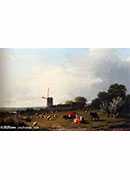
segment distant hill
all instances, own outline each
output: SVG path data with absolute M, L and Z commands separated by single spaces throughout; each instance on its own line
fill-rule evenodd
M 6 112 L 4 111 L 9 112 L 16 112 L 18 110 L 23 110 L 30 109 L 39 110 L 45 107 L 0 107 L 0 112 L 4 112 L 2 111 Z

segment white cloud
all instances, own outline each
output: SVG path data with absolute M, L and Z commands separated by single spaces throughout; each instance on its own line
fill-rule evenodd
M 42 64 L 38 63 L 29 68 L 27 74 L 19 75 L 18 74 L 19 78 L 10 77 L 10 82 L 8 82 L 8 87 L 5 91 L 6 103 L 11 106 L 35 106 L 42 105 L 42 101 L 41 96 L 46 95 L 47 89 L 49 86 L 52 97 L 54 96 L 55 103 L 63 103 L 66 99 L 70 99 L 80 95 L 84 96 L 90 99 L 94 98 L 100 90 L 106 90 L 110 84 L 115 83 L 115 82 L 125 84 L 130 91 L 129 83 L 130 85 L 130 63 L 129 58 L 125 59 L 121 59 L 117 53 L 116 49 L 90 49 L 83 57 L 77 57 L 73 56 L 68 59 L 64 65 L 60 64 L 51 64 L 46 61 Z M 22 62 L 21 67 L 22 69 Z

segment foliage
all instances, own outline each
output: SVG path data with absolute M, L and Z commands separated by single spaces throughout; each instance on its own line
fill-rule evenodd
M 124 102 L 123 109 L 122 107 L 122 111 L 123 115 L 125 113 L 130 113 L 130 94 L 128 94 L 125 99 Z
M 124 85 L 115 83 L 116 84 L 111 85 L 108 90 L 108 93 L 111 98 L 112 99 L 118 97 L 122 97 L 124 99 L 126 96 L 127 89 Z
M 102 102 L 107 101 L 108 101 L 110 97 L 108 93 L 104 91 L 102 91 L 98 93 L 98 99 L 99 97 L 100 101 L 104 101 Z
M 95 98 L 97 99 L 92 100 L 91 107 L 95 109 L 100 109 L 100 106 L 101 102 L 99 98 Z
M 96 99 L 92 101 L 92 107 L 96 107 L 94 108 L 97 109 L 100 107 L 101 110 L 105 112 L 109 112 L 108 111 L 112 113 L 112 112 L 114 113 L 119 112 L 124 105 L 125 103 L 125 99 L 127 99 L 126 101 L 127 103 L 130 102 L 130 96 L 126 98 L 126 95 L 127 89 L 124 85 L 115 83 L 116 84 L 112 84 L 108 89 L 106 93 L 106 91 L 103 91 L 99 92 Z
M 73 105 L 75 103 L 71 100 L 68 100 L 64 103 L 68 105 Z
M 113 98 L 109 105 L 108 106 L 109 111 L 114 113 L 118 113 L 120 109 L 123 105 L 124 101 L 123 102 L 123 98 L 118 96 L 118 97 Z
M 79 97 L 77 97 L 74 99 L 76 103 L 79 103 L 86 104 L 87 100 L 85 97 L 77 96 Z

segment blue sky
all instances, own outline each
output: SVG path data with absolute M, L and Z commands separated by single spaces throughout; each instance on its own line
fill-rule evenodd
M 73 56 L 81 56 L 86 55 L 89 49 L 90 48 L 35 48 L 37 49 L 29 48 L 22 49 L 20 48 L 16 48 L 12 49 L 9 49 L 9 50 L 13 55 L 17 57 L 18 56 L 24 56 L 28 57 L 29 56 L 40 57 L 42 56 L 44 60 L 44 57 L 48 57 L 48 60 L 52 63 L 59 63 L 64 61 L 64 58 L 69 58 Z M 126 58 L 130 56 L 130 48 L 117 48 L 116 50 L 122 58 Z M 38 58 L 37 60 L 39 60 Z
M 51 94 L 54 98 L 55 103 L 63 103 L 67 99 L 71 99 L 77 96 L 85 96 L 90 100 L 95 97 L 98 91 L 105 89 L 112 83 L 116 82 L 123 83 L 129 86 L 129 78 L 128 78 L 130 70 L 130 49 L 126 48 L 120 49 L 105 49 L 69 48 L 56 48 L 22 49 L 12 49 L 0 49 L 0 58 L 1 62 L 5 62 L 6 66 L 6 78 L 5 89 L 4 93 L 1 98 L 1 107 L 4 103 L 4 106 L 41 106 L 45 103 L 41 99 L 41 95 L 45 95 L 48 87 L 51 89 Z
M 44 58 L 42 59 L 43 61 L 46 56 L 50 62 L 53 63 L 59 63 L 64 61 L 64 59 L 70 58 L 72 56 L 81 56 L 87 53 L 87 49 L 85 48 L 43 48 L 33 49 L 29 48 L 27 49 L 10 49 L 9 51 L 17 57 L 18 56 L 23 56 L 23 55 L 27 57 L 29 56 L 30 58 L 30 56 Z M 37 60 L 39 60 L 38 58 Z
M 118 48 L 117 50 L 122 57 L 125 58 L 129 57 L 130 55 L 130 48 Z

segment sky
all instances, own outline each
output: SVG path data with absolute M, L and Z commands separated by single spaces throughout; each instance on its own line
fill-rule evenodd
M 0 91 L 1 89 L 0 98 L 0 107 L 32 107 L 41 106 L 45 105 L 45 101 L 41 97 L 47 95 L 47 89 L 50 88 L 50 96 L 54 97 L 54 104 L 63 103 L 69 99 L 73 99 L 77 96 L 83 96 L 90 100 L 96 97 L 97 93 L 103 90 L 107 90 L 109 86 L 113 83 L 120 83 L 126 85 L 129 93 L 130 93 L 130 49 L 126 48 L 119 49 L 103 48 L 98 49 L 94 48 L 51 48 L 27 49 L 0 49 Z

